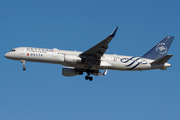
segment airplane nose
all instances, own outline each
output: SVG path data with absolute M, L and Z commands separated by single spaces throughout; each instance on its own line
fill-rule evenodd
M 3 56 L 7 58 L 7 53 Z
M 7 53 L 3 56 L 7 58 L 9 57 L 9 53 Z

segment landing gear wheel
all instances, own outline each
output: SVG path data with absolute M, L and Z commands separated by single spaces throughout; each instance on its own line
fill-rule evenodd
M 85 75 L 85 79 L 88 80 L 88 78 L 91 82 L 93 79 L 93 77 L 87 75 L 86 77 Z
M 25 64 L 25 60 L 21 60 L 21 63 L 23 63 L 22 65 L 23 67 L 24 72 L 26 69 Z
M 23 67 L 24 72 L 26 69 L 26 67 Z
M 89 80 L 92 81 L 93 79 L 93 77 L 89 77 Z
M 88 80 L 89 78 L 89 76 L 85 76 L 85 79 Z

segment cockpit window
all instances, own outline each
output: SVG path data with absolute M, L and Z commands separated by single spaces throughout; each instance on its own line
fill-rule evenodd
M 16 51 L 13 49 L 14 50 L 9 50 L 12 52 Z

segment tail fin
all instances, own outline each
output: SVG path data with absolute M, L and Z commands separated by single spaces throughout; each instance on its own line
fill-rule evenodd
M 173 36 L 167 36 L 157 44 L 145 54 L 141 57 L 146 58 L 156 60 L 163 57 L 164 56 L 165 56 L 169 49 L 174 38 Z

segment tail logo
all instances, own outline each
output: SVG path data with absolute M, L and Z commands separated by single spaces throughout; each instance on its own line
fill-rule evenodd
M 166 45 L 164 44 L 166 43 L 158 43 L 156 47 L 156 52 L 157 50 L 160 54 L 164 54 L 167 53 L 167 49 L 168 50 Z

